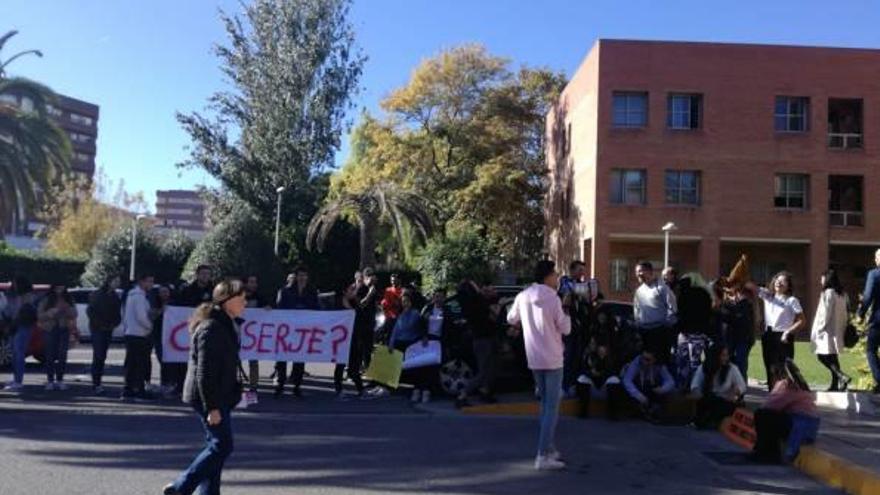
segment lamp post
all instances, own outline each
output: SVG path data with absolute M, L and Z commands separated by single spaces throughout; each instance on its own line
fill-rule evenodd
M 275 231 L 274 248 L 274 252 L 277 258 L 279 252 L 279 245 L 280 223 L 280 214 L 282 198 L 282 194 L 286 188 L 284 186 L 280 186 L 276 189 L 277 195 L 276 220 Z
M 661 230 L 664 232 L 664 264 L 663 269 L 669 266 L 669 256 L 670 236 L 670 232 L 677 229 L 676 224 L 669 222 L 663 226 Z
M 135 266 L 136 252 L 137 232 L 138 222 L 147 216 L 143 214 L 138 214 L 133 220 L 132 227 L 131 250 L 131 257 L 129 278 L 132 283 L 135 279 Z

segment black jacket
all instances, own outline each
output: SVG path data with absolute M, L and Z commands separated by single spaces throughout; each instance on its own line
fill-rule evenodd
M 208 319 L 199 324 L 192 336 L 190 359 L 183 391 L 183 402 L 202 407 L 206 410 L 232 408 L 240 402 L 242 388 L 239 379 L 240 362 L 239 358 L 240 344 L 233 320 L 221 309 L 215 306 Z
M 186 285 L 181 289 L 176 300 L 177 305 L 188 307 L 196 307 L 203 303 L 212 301 L 213 285 L 209 283 L 206 287 L 200 287 L 197 281 L 194 281 Z
M 91 332 L 102 331 L 107 332 L 112 331 L 121 323 L 122 315 L 121 300 L 114 290 L 99 289 L 90 295 L 89 302 L 86 310 L 89 320 L 89 328 Z

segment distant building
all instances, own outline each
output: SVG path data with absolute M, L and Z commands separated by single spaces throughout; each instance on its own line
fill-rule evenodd
M 197 191 L 187 190 L 158 190 L 157 195 L 156 208 L 156 228 L 172 230 L 181 230 L 197 238 L 202 237 L 206 230 L 206 205 L 204 200 Z
M 98 130 L 99 107 L 94 104 L 56 93 L 57 100 L 55 105 L 49 105 L 47 110 L 51 118 L 68 136 L 72 146 L 73 152 L 71 167 L 74 172 L 91 180 L 95 171 L 96 145 Z M 42 205 L 37 204 L 32 210 L 27 212 L 24 219 L 14 216 L 11 223 L 11 227 L 6 234 L 30 238 L 43 226 L 36 218 L 35 212 L 42 210 Z M 33 101 L 27 96 L 11 94 L 0 95 L 4 102 L 13 104 L 26 111 L 33 110 Z

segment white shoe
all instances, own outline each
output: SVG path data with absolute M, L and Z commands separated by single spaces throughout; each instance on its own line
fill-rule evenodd
M 54 382 L 47 382 L 45 385 L 44 390 L 47 391 L 52 391 L 57 390 Z
M 390 395 L 390 392 L 386 389 L 382 387 L 377 387 L 377 390 L 373 393 L 370 395 L 374 398 L 381 398 L 386 397 Z
M 55 384 L 55 389 L 60 391 L 64 391 L 69 389 L 69 387 L 65 382 L 61 381 L 60 381 Z
M 23 389 L 23 385 L 21 383 L 15 382 L 13 382 L 15 381 L 7 383 L 3 389 L 3 390 L 11 392 L 19 392 Z
M 421 391 L 417 389 L 413 391 L 411 398 L 411 402 L 413 403 L 417 403 L 421 401 Z
M 426 390 L 422 392 L 421 402 L 424 404 L 425 403 L 429 403 L 431 399 L 431 392 L 427 390 Z
M 561 453 L 557 450 L 554 449 L 546 454 L 546 457 L 556 461 L 565 462 L 562 457 Z
M 554 459 L 548 455 L 538 455 L 535 460 L 535 469 L 540 471 L 549 470 L 561 470 L 566 468 L 566 464 L 559 460 Z

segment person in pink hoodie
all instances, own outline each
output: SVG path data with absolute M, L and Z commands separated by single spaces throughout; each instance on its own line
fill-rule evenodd
M 535 269 L 535 283 L 518 294 L 507 316 L 508 324 L 522 327 L 528 364 L 534 375 L 540 397 L 540 426 L 538 451 L 534 466 L 539 470 L 566 468 L 555 445 L 555 430 L 557 425 L 563 374 L 563 335 L 568 335 L 571 330 L 571 320 L 557 294 L 559 276 L 552 261 L 545 260 L 538 263 Z

